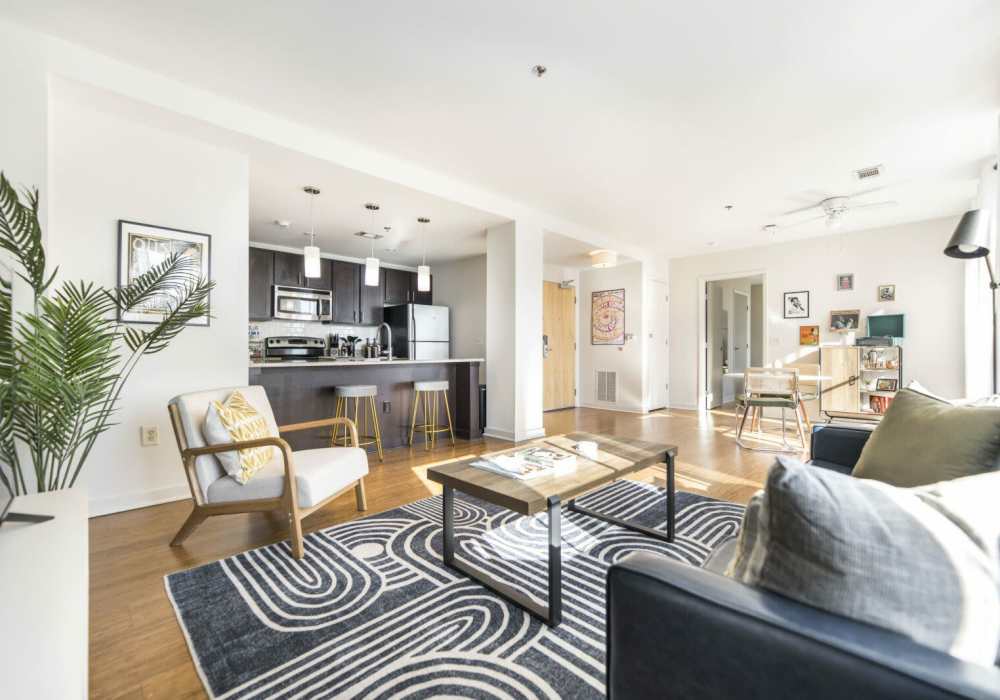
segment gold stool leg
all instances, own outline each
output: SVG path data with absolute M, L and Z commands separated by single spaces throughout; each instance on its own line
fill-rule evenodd
M 431 450 L 431 433 L 429 432 L 430 422 L 430 395 L 433 392 L 421 392 L 424 394 L 423 399 L 423 423 L 425 443 L 425 450 Z
M 336 446 L 340 444 L 340 438 L 339 438 L 341 426 L 340 424 L 336 424 L 333 429 L 332 440 L 332 446 Z M 335 404 L 335 417 L 342 417 L 343 414 L 342 397 L 337 397 Z
M 455 446 L 455 437 L 453 429 L 452 418 L 450 413 L 450 409 L 448 395 L 448 390 L 443 392 L 444 403 L 450 436 L 452 445 Z
M 372 422 L 372 427 L 378 455 L 380 461 L 384 461 L 381 438 L 381 434 L 378 415 L 374 396 L 369 396 L 369 405 Z
M 414 441 L 414 434 L 420 391 L 414 391 L 414 398 L 412 410 L 411 427 L 409 437 L 409 445 L 412 446 Z

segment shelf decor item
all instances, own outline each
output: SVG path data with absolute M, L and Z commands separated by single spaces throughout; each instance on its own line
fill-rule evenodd
M 17 303 L 9 293 L 0 294 L 0 486 L 15 495 L 73 487 L 98 438 L 115 423 L 118 402 L 129 377 L 142 357 L 165 350 L 189 323 L 208 317 L 208 298 L 214 284 L 204 276 L 208 257 L 190 254 L 191 246 L 182 244 L 119 287 L 108 289 L 92 282 L 63 280 L 55 284 L 56 271 L 47 270 L 37 190 L 25 190 L 21 196 L 0 172 L 0 249 L 5 250 L 16 274 L 33 290 L 32 305 Z M 140 328 L 121 321 L 150 309 L 155 299 L 156 317 L 144 316 L 152 325 Z M 16 306 L 29 307 L 14 320 L 12 310 Z M 10 285 L 0 285 L 8 293 Z
M 878 302 L 891 302 L 895 301 L 896 292 L 895 291 L 895 285 L 880 285 L 878 288 Z
M 808 318 L 810 314 L 809 307 L 809 291 L 794 291 L 792 292 L 785 292 L 783 296 L 783 318 L 787 319 Z
M 830 330 L 836 332 L 847 332 L 860 330 L 860 310 L 854 310 L 835 310 L 830 312 Z
M 854 289 L 854 273 L 844 273 L 842 274 L 838 274 L 836 278 L 836 287 L 837 291 L 850 291 Z
M 898 380 L 893 377 L 879 377 L 876 381 L 875 390 L 885 392 L 896 392 L 898 388 Z
M 591 345 L 625 345 L 625 289 L 620 289 L 596 291 L 592 293 L 591 322 Z
M 118 239 L 118 287 L 129 286 L 174 256 L 188 258 L 192 269 L 196 269 L 201 279 L 211 279 L 211 235 L 122 220 L 120 219 Z M 160 324 L 176 306 L 183 288 L 168 285 L 153 293 L 146 295 L 131 308 L 118 310 L 118 320 L 127 323 Z M 209 298 L 205 298 L 205 314 L 187 321 L 188 325 L 210 326 Z
M 820 327 L 817 325 L 804 325 L 799 327 L 800 343 L 801 346 L 818 346 L 820 342 Z

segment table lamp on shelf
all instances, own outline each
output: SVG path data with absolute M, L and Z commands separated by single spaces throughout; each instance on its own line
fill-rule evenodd
M 976 209 L 965 212 L 943 253 L 950 257 L 964 259 L 983 258 L 987 268 L 992 300 L 992 393 L 997 394 L 998 355 L 997 340 L 997 324 L 998 312 L 997 291 L 1000 287 L 1000 283 L 990 261 L 989 212 L 983 209 Z

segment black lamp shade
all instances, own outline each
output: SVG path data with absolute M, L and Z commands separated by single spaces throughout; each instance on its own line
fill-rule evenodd
M 989 255 L 989 212 L 982 209 L 968 210 L 962 217 L 944 252 L 949 257 L 967 259 L 983 257 Z

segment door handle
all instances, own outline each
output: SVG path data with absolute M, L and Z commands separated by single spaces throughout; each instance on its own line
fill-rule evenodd
M 550 354 L 551 350 L 548 340 L 548 335 L 543 335 L 543 359 L 548 358 Z

